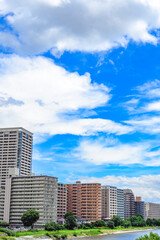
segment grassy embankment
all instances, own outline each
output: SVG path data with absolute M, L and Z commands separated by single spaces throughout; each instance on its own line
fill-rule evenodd
M 126 228 L 122 227 L 117 227 L 113 229 L 110 229 L 105 227 L 101 227 L 101 228 L 88 229 L 84 229 L 66 230 L 53 231 L 39 230 L 32 230 L 21 232 L 16 232 L 14 237 L 4 236 L 0 236 L 0 240 L 14 240 L 15 236 L 16 237 L 31 236 L 39 237 L 44 236 L 49 236 L 53 238 L 55 235 L 60 236 L 67 235 L 67 238 L 72 238 L 80 236 L 94 236 L 102 234 L 113 234 L 120 231 L 139 230 L 143 230 L 151 228 L 152 227 L 130 227 Z
M 68 238 L 80 236 L 92 236 L 102 234 L 111 234 L 116 232 L 117 231 L 121 231 L 138 230 L 143 230 L 151 228 L 152 227 L 130 227 L 126 228 L 122 227 L 117 227 L 113 229 L 110 229 L 105 227 L 101 227 L 101 228 L 88 229 L 84 229 L 66 230 L 52 231 L 38 230 L 32 231 L 18 232 L 15 234 L 17 238 L 18 237 L 27 236 L 31 235 L 39 237 L 39 236 L 43 236 L 47 235 L 52 237 L 56 234 L 57 235 L 61 235 L 59 236 L 66 234 Z

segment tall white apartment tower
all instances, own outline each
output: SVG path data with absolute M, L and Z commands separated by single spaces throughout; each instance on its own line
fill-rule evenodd
M 3 219 L 4 213 L 4 208 L 5 186 L 6 180 L 10 175 L 21 176 L 25 176 L 31 173 L 32 151 L 32 146 L 33 134 L 23 128 L 0 128 L 0 221 L 4 220 Z
M 102 219 L 111 219 L 114 215 L 118 215 L 119 216 L 123 219 L 124 219 L 124 194 L 123 189 L 118 189 L 117 187 L 111 186 L 102 186 Z

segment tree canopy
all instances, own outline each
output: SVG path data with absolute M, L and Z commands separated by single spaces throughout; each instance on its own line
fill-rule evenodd
M 24 226 L 31 226 L 32 230 L 34 225 L 34 224 L 39 218 L 39 212 L 33 209 L 30 209 L 25 212 L 23 214 L 21 218 L 22 223 L 23 221 Z
M 72 212 L 69 212 L 65 214 L 65 225 L 67 229 L 73 230 L 77 225 L 77 221 L 75 217 Z

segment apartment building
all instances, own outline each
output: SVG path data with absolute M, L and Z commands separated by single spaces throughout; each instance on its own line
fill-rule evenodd
M 3 219 L 4 211 L 4 206 L 5 188 L 6 178 L 9 177 L 9 173 L 13 171 L 20 176 L 24 176 L 30 174 L 31 170 L 32 150 L 32 144 L 33 134 L 23 128 L 0 128 L 0 221 L 4 220 Z
M 133 193 L 131 189 L 124 189 L 124 218 L 126 219 L 135 215 L 135 198 Z
M 64 217 L 67 211 L 67 194 L 66 185 L 62 183 L 58 183 L 57 201 L 57 219 L 58 223 L 63 224 L 64 222 Z
M 142 215 L 145 220 L 145 204 L 143 200 L 142 202 L 142 198 L 140 196 L 136 196 L 135 207 L 135 214 L 138 214 Z
M 152 203 L 147 202 L 147 204 L 145 201 L 145 219 L 151 218 L 151 219 L 155 218 L 153 219 L 160 219 L 160 204 Z
M 66 184 L 67 192 L 67 212 L 72 211 L 75 217 L 80 221 L 96 221 L 101 219 L 101 184 L 95 183 L 82 183 L 78 181 L 77 180 L 76 184 Z
M 4 215 L 4 220 L 10 223 L 11 225 L 18 226 L 22 225 L 21 218 L 24 212 L 30 209 L 34 209 L 38 211 L 40 215 L 39 219 L 35 225 L 39 227 L 44 225 L 46 223 L 52 221 L 57 222 L 57 178 L 48 176 L 37 176 L 29 175 L 31 176 L 11 177 L 6 180 L 6 192 L 5 196 Z
M 115 215 L 119 215 L 123 220 L 124 218 L 124 193 L 122 189 L 118 189 L 117 187 L 111 186 L 102 186 L 102 219 L 110 219 Z
M 117 215 L 121 217 L 123 220 L 124 218 L 124 190 L 122 189 L 118 189 L 117 187 Z

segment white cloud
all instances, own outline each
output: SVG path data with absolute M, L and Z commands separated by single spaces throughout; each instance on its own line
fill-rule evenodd
M 12 12 L 15 14 L 5 17 L 14 30 L 15 36 L 17 36 L 17 42 L 13 47 L 13 43 L 9 42 L 8 38 L 1 40 L 1 44 L 6 45 L 6 40 L 10 47 L 19 53 L 26 53 L 28 54 L 41 53 L 53 48 L 57 55 L 56 47 L 61 53 L 65 50 L 74 51 L 87 51 L 91 52 L 107 50 L 113 47 L 126 46 L 130 39 L 137 42 L 150 42 L 156 45 L 158 38 L 151 33 L 151 30 L 158 29 L 160 26 L 160 2 L 156 0 L 151 1 L 147 0 L 140 1 L 134 0 L 129 0 L 125 1 L 121 0 L 116 0 L 112 1 L 108 0 L 95 0 L 91 1 L 81 0 L 28 0 L 23 1 L 17 0 L 12 1 L 8 0 L 0 1 L 2 12 Z
M 108 185 L 115 186 L 121 188 L 131 188 L 136 196 L 142 196 L 144 201 L 155 202 L 160 203 L 160 175 L 144 175 L 137 177 L 116 176 L 115 176 L 114 175 L 110 176 L 106 176 L 101 178 L 95 177 L 79 177 L 79 181 L 80 179 L 82 183 L 83 182 L 96 183 L 94 182 L 100 183 L 103 185 Z
M 152 102 L 148 104 L 147 104 L 145 108 L 146 112 L 156 111 L 160 111 L 160 100 L 157 101 L 153 102 Z
M 156 134 L 160 133 L 160 116 L 141 116 L 143 117 L 139 117 L 131 119 L 127 121 L 124 122 L 126 123 L 134 128 L 135 130 L 140 131 L 146 133 L 152 134 Z
M 36 133 L 37 141 L 42 140 L 49 136 L 49 135 L 69 133 L 79 135 L 91 135 L 101 131 L 111 133 L 122 134 L 132 131 L 130 127 L 106 119 L 92 118 L 83 118 L 77 117 L 76 112 L 81 109 L 91 110 L 97 107 L 106 105 L 111 97 L 109 88 L 101 83 L 100 85 L 91 82 L 90 75 L 87 73 L 81 76 L 77 73 L 72 73 L 68 72 L 63 68 L 56 65 L 50 60 L 43 57 L 25 58 L 14 55 L 4 56 L 2 54 L 0 62 L 0 114 L 0 125 L 4 127 L 11 126 L 22 126 Z M 68 113 L 72 113 L 72 118 L 67 118 Z
M 76 157 L 84 161 L 89 162 L 95 165 L 104 165 L 113 164 L 124 165 L 139 164 L 147 166 L 160 166 L 160 150 L 158 149 L 153 149 L 152 142 L 131 143 L 131 144 L 117 142 L 113 142 L 108 139 L 99 139 L 97 140 L 84 140 L 80 142 L 79 146 L 75 149 L 74 153 Z
M 123 103 L 123 107 L 124 107 L 128 110 L 130 114 L 134 114 L 136 115 L 127 121 L 123 121 L 127 124 L 133 127 L 135 130 L 151 134 L 156 134 L 160 133 L 160 85 L 160 81 L 156 79 L 157 80 L 147 82 L 144 84 L 136 88 L 136 94 L 130 100 L 125 103 Z

